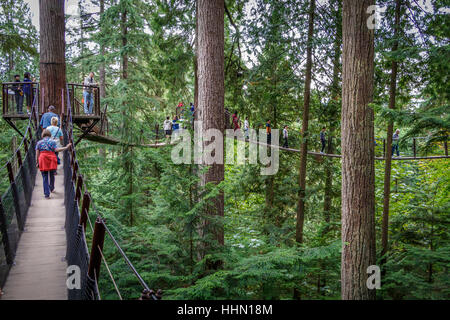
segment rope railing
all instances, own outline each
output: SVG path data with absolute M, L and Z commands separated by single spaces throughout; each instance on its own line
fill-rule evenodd
M 34 188 L 37 169 L 35 165 L 35 147 L 39 134 L 37 107 L 37 96 L 34 96 L 28 123 L 20 143 L 6 163 L 0 167 L 0 171 L 3 171 L 6 167 L 9 184 L 0 198 L 0 232 L 1 236 L 0 261 L 0 289 L 4 286 L 7 277 L 14 262 L 19 239 L 24 229 L 29 207 L 31 204 L 32 193 Z M 18 168 L 15 171 L 14 167 Z
M 65 189 L 66 221 L 67 255 L 68 265 L 72 264 L 79 265 L 82 274 L 81 285 L 79 289 L 69 289 L 69 299 L 100 299 L 100 293 L 98 289 L 98 281 L 100 274 L 100 267 L 103 262 L 119 299 L 123 298 L 106 259 L 103 247 L 106 233 L 110 239 L 114 246 L 139 282 L 143 289 L 141 299 L 150 299 L 157 300 L 161 299 L 162 290 L 155 292 L 151 290 L 125 253 L 116 239 L 108 227 L 104 219 L 97 209 L 89 192 L 76 157 L 76 148 L 74 147 L 73 124 L 71 103 L 69 98 L 67 101 L 67 114 L 64 129 L 64 134 L 65 144 L 72 143 L 72 149 L 64 151 Z M 88 250 L 88 244 L 86 240 L 86 229 L 88 222 L 92 233 L 91 246 L 90 253 Z M 89 216 L 90 207 L 95 214 L 96 220 L 93 226 Z M 67 87 L 67 97 L 71 96 Z
M 431 144 L 429 143 L 430 137 L 413 137 L 401 138 L 399 142 L 399 148 L 402 155 L 399 159 L 403 157 L 420 159 L 433 158 L 448 158 L 448 136 L 443 136 L 438 138 L 442 144 L 438 145 L 436 141 Z M 280 147 L 281 150 L 300 152 L 301 132 L 294 130 L 289 130 L 289 148 Z M 386 156 L 391 154 L 392 150 L 386 150 L 386 139 L 382 137 L 375 137 L 374 145 L 376 142 L 375 150 L 377 155 L 376 160 L 384 160 Z M 233 128 L 232 123 L 232 113 L 226 109 L 225 112 L 226 126 L 227 130 Z M 340 145 L 340 137 L 332 137 L 333 139 L 335 149 L 337 153 L 339 153 Z M 314 155 L 328 156 L 332 157 L 341 156 L 338 154 L 320 154 L 311 150 L 307 152 Z M 433 156 L 429 156 L 430 152 L 443 148 L 443 155 Z M 243 130 L 243 122 L 238 118 L 238 122 L 241 130 Z M 318 147 L 320 142 L 317 134 L 316 144 Z M 310 141 L 311 141 L 314 136 L 310 136 Z M 422 152 L 422 156 L 418 154 Z M 282 139 L 281 134 L 279 139 Z M 420 140 L 425 140 L 421 142 Z

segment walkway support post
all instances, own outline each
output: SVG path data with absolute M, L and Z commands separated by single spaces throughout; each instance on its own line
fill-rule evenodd
M 90 201 L 91 199 L 89 194 L 86 190 L 83 196 L 82 208 L 80 214 L 80 220 L 79 224 L 83 226 L 84 230 L 85 232 L 86 230 L 86 224 L 88 217 L 89 209 L 90 205 Z
M 417 139 L 413 138 L 413 155 L 415 159 L 416 157 L 416 140 Z
M 24 230 L 24 222 L 22 218 L 19 201 L 19 196 L 16 183 L 15 182 L 12 165 L 11 162 L 8 162 L 7 165 L 8 174 L 12 191 L 12 194 L 14 203 L 15 211 L 18 223 L 19 230 L 22 231 Z
M 78 203 L 81 198 L 81 191 L 83 183 L 83 178 L 81 174 L 79 175 L 78 176 L 76 185 L 75 202 L 76 200 Z
M 103 244 L 104 244 L 105 228 L 102 220 L 99 216 L 96 220 L 94 228 L 94 232 L 92 241 L 92 245 L 88 270 L 88 274 L 90 278 L 95 280 L 98 282 L 102 256 Z

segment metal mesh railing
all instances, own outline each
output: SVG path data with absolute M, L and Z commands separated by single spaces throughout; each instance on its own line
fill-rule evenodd
M 120 300 L 122 296 L 109 267 L 104 253 L 103 246 L 105 234 L 107 234 L 118 252 L 143 288 L 141 299 L 151 299 L 156 300 L 161 299 L 161 291 L 154 292 L 148 286 L 133 265 L 107 226 L 104 220 L 96 209 L 84 181 L 76 156 L 76 151 L 74 147 L 73 126 L 71 105 L 70 98 L 67 103 L 68 112 L 64 128 L 64 138 L 65 144 L 72 143 L 72 149 L 64 151 L 64 176 L 65 190 L 66 224 L 67 252 L 66 258 L 69 265 L 76 265 L 80 268 L 81 274 L 81 284 L 80 289 L 68 289 L 68 295 L 69 299 L 83 300 L 96 300 L 101 298 L 98 286 L 98 281 L 100 274 L 100 265 L 103 262 Z M 86 234 L 87 230 L 91 231 L 92 243 L 90 253 L 88 250 L 88 244 L 86 240 Z M 89 209 L 91 206 L 95 212 L 96 218 L 95 224 L 92 224 L 89 217 Z M 87 228 L 88 224 L 90 229 Z
M 38 131 L 37 100 L 35 96 L 29 117 L 29 121 L 21 142 L 11 157 L 0 169 L 2 176 L 7 176 L 10 184 L 2 183 L 2 187 L 6 187 L 0 199 L 0 233 L 1 237 L 0 260 L 0 289 L 4 285 L 10 269 L 13 264 L 19 240 L 24 228 L 34 186 L 36 173 L 35 158 L 35 145 Z

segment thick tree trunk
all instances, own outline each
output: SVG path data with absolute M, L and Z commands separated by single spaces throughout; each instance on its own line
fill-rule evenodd
M 366 8 L 374 4 L 374 0 L 343 0 L 343 70 L 341 127 L 342 133 L 342 246 L 341 273 L 341 296 L 343 300 L 356 299 L 375 299 L 375 290 L 369 290 L 366 284 L 368 266 L 375 264 L 375 206 L 374 202 L 375 192 L 374 149 L 374 113 L 369 104 L 372 100 L 373 92 L 374 52 L 374 30 L 368 29 L 367 22 L 369 15 Z
M 223 133 L 225 125 L 224 122 L 224 0 L 198 0 L 198 108 L 200 112 L 199 118 L 202 120 L 203 132 L 209 129 L 217 129 Z M 202 174 L 202 184 L 205 185 L 209 183 L 217 184 L 224 180 L 224 166 L 222 160 L 222 164 L 214 164 L 210 165 L 206 173 Z M 203 233 L 204 237 L 208 236 L 219 245 L 224 245 L 224 239 L 223 226 L 212 223 L 207 219 L 204 224 Z M 223 217 L 224 213 L 224 196 L 222 192 L 212 200 L 206 208 L 206 214 L 210 216 L 218 216 Z M 221 263 L 213 263 L 207 267 L 214 270 L 219 267 Z M 213 249 L 210 243 L 205 243 L 205 253 Z M 207 146 L 211 143 L 204 140 L 203 147 Z
M 384 190 L 383 214 L 382 227 L 382 246 L 381 255 L 383 256 L 387 253 L 388 249 L 389 210 L 390 202 L 391 165 L 392 161 L 391 154 L 393 131 L 393 122 L 389 121 L 386 140 L 387 144 L 386 148 L 387 150 L 385 158 Z M 396 99 L 396 85 L 398 64 L 396 60 L 394 60 L 391 65 L 390 88 L 389 95 L 390 93 L 389 106 L 390 109 L 395 109 Z M 394 42 L 392 52 L 397 51 L 398 47 L 398 40 L 397 40 L 399 29 L 400 18 L 401 0 L 396 0 L 395 18 L 394 35 Z M 386 259 L 383 257 L 380 264 L 384 265 Z
M 42 100 L 41 111 L 45 111 L 50 104 L 56 106 L 56 113 L 60 113 L 62 108 L 61 99 L 61 89 L 65 92 L 66 76 L 65 53 L 65 31 L 64 0 L 39 0 L 40 20 L 40 84 Z
M 309 106 L 310 106 L 310 91 L 312 67 L 312 46 L 314 27 L 314 22 L 315 0 L 310 0 L 308 34 L 306 70 L 304 93 L 303 115 L 301 139 L 301 145 L 299 175 L 299 188 L 297 212 L 296 233 L 296 240 L 299 244 L 303 242 L 303 232 L 305 208 L 306 173 L 308 142 Z

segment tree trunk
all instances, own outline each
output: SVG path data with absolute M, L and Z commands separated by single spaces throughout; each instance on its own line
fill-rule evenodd
M 195 110 L 194 117 L 195 120 L 198 120 L 198 90 L 198 1 L 196 0 L 196 24 L 195 29 L 194 56 L 194 106 Z
M 127 203 L 126 208 L 128 212 L 129 216 L 129 223 L 131 227 L 134 222 L 134 212 L 133 199 L 128 198 L 134 193 L 133 176 L 133 147 L 125 146 L 124 151 L 122 157 L 124 157 L 124 165 L 125 173 L 127 181 L 127 189 L 126 194 L 127 198 L 126 203 Z M 123 122 L 124 136 L 127 142 L 132 143 L 132 131 L 130 127 L 130 122 L 133 114 L 128 114 L 126 105 L 127 101 L 124 101 L 123 110 Z M 122 44 L 122 49 L 126 48 L 128 41 L 127 36 L 128 32 L 127 21 L 127 12 L 125 8 L 121 15 Z M 125 52 L 122 55 L 122 80 L 127 81 L 128 77 L 128 56 Z M 126 90 L 129 90 L 128 85 Z
M 296 240 L 299 244 L 303 242 L 303 230 L 305 210 L 305 199 L 306 177 L 307 153 L 308 133 L 309 115 L 310 95 L 310 91 L 312 67 L 312 46 L 314 26 L 314 22 L 315 0 L 310 0 L 308 35 L 307 49 L 306 72 L 304 92 L 303 117 L 301 139 L 299 177 L 299 188 L 297 212 L 296 235 Z
M 105 77 L 105 63 L 103 59 L 99 66 L 99 85 L 100 101 L 101 103 L 106 96 Z M 101 147 L 99 147 L 99 154 L 101 157 L 101 161 L 102 165 L 104 160 L 105 162 L 106 156 L 106 152 L 105 148 Z M 100 20 L 104 12 L 104 0 L 100 0 Z M 104 60 L 105 54 L 105 49 L 103 44 L 101 42 L 100 47 L 100 53 L 102 57 Z M 104 131 L 104 121 L 101 125 Z M 100 23 L 100 30 L 102 33 L 102 26 Z M 106 121 L 106 113 L 104 116 Z M 101 132 L 102 135 L 105 132 Z M 103 107 L 102 103 L 101 106 Z
M 392 159 L 391 155 L 393 132 L 393 122 L 389 121 L 386 140 L 387 142 L 387 150 L 385 158 L 384 190 L 383 214 L 382 227 L 382 245 L 381 256 L 383 256 L 387 253 L 388 249 L 389 210 L 390 200 L 391 167 Z M 396 86 L 398 62 L 393 59 L 391 66 L 389 107 L 391 109 L 395 109 L 396 99 Z M 399 31 L 401 0 L 396 0 L 394 35 L 394 41 L 392 51 L 393 52 L 397 51 L 398 47 L 398 41 L 397 39 Z M 385 264 L 387 258 L 382 258 L 381 265 Z
M 337 0 L 337 7 L 335 12 L 336 16 L 336 36 L 334 42 L 333 76 L 331 88 L 332 96 L 332 100 L 338 100 L 341 92 L 339 84 L 339 71 L 341 51 L 342 35 L 342 25 L 340 20 L 341 16 L 341 0 Z M 325 166 L 325 176 L 324 201 L 324 218 L 326 223 L 329 224 L 331 220 L 332 198 L 332 158 L 327 160 Z M 334 150 L 333 142 L 334 128 L 333 119 L 329 124 L 329 133 L 326 152 L 329 154 L 333 154 Z M 328 224 L 324 231 L 323 236 L 325 237 L 330 228 Z M 337 113 L 332 110 L 332 117 Z
M 368 266 L 375 264 L 375 206 L 374 202 L 375 192 L 374 149 L 374 113 L 369 104 L 372 100 L 373 92 L 374 57 L 374 31 L 367 27 L 368 14 L 367 7 L 374 4 L 374 0 L 343 0 L 343 70 L 341 127 L 342 133 L 342 244 L 341 275 L 341 297 L 345 300 L 375 299 L 375 291 L 367 288 L 366 282 L 368 277 L 367 272 Z
M 40 84 L 42 99 L 41 111 L 46 112 L 48 105 L 54 105 L 56 109 L 55 113 L 59 114 L 62 111 L 61 96 L 62 89 L 65 93 L 66 77 L 65 52 L 65 31 L 64 0 L 39 0 L 40 20 Z
M 105 77 L 105 64 L 104 60 L 103 60 L 100 65 L 99 70 L 99 80 L 100 98 L 102 99 L 106 97 Z M 100 0 L 100 17 L 103 15 L 104 11 L 104 0 Z M 105 48 L 103 44 L 101 44 L 100 47 L 100 52 L 102 57 L 106 56 L 105 55 Z M 102 26 L 99 27 L 102 29 Z
M 203 132 L 209 129 L 216 129 L 224 133 L 224 15 L 224 0 L 198 0 L 198 108 L 200 112 L 199 116 L 202 121 L 203 128 Z M 224 166 L 222 160 L 222 164 L 215 163 L 209 166 L 208 170 L 202 175 L 202 185 L 209 183 L 217 184 L 224 180 Z M 218 242 L 219 247 L 224 244 L 224 237 L 223 226 L 212 223 L 208 219 L 204 222 L 203 229 L 203 237 L 207 236 Z M 223 217 L 224 213 L 224 196 L 222 191 L 220 194 L 212 199 L 206 207 L 206 215 Z M 216 269 L 221 266 L 221 262 L 212 262 L 206 267 L 209 269 Z M 204 250 L 204 254 L 212 250 L 211 244 L 205 243 Z M 203 141 L 203 148 L 211 143 L 209 141 Z

